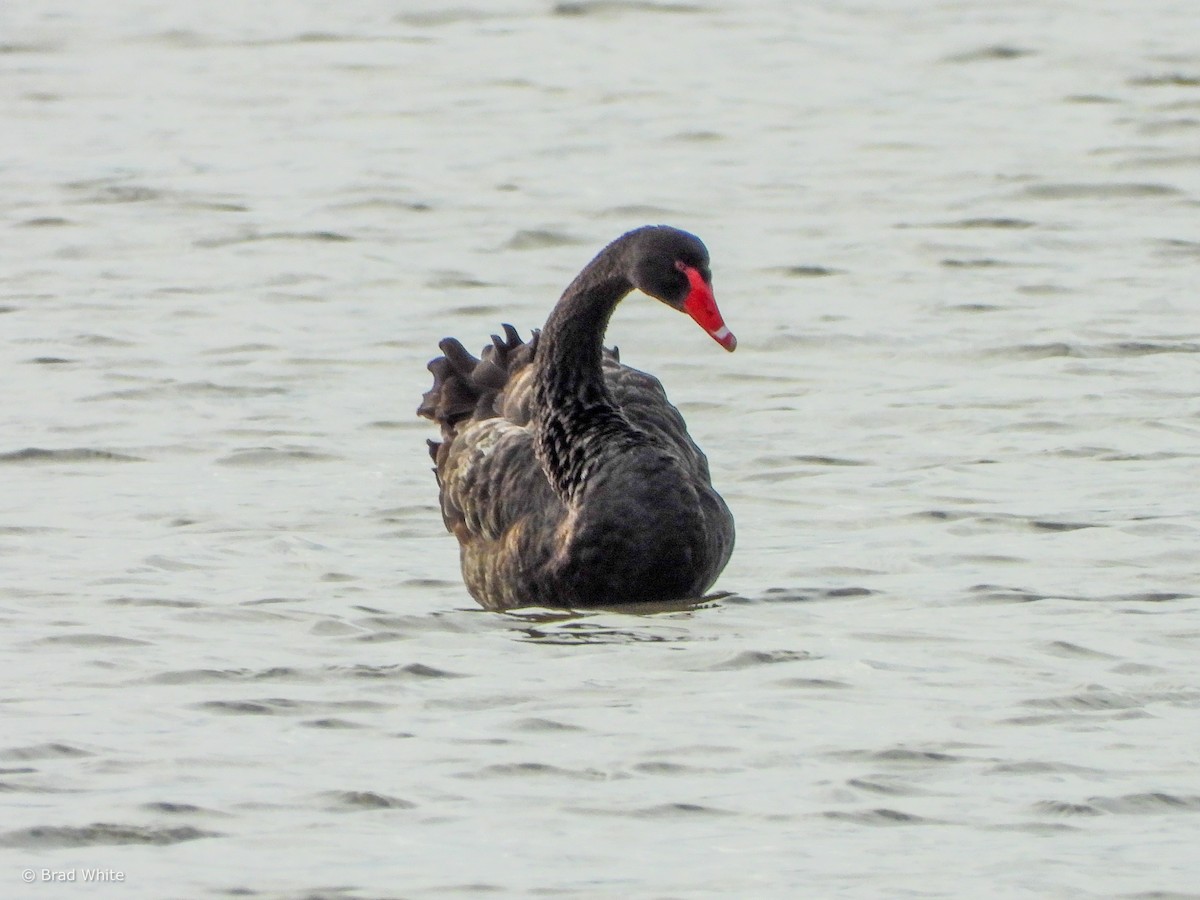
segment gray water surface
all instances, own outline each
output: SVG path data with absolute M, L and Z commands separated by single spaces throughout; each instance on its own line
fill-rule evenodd
M 1193 2 L 783 2 L 206 3 L 34 1 L 0 10 L 0 379 L 0 667 L 0 896 L 169 897 L 1200 897 L 1200 510 L 1200 53 Z M 537 328 L 564 285 L 604 242 L 649 221 L 698 232 L 711 248 L 718 299 L 740 346 L 731 357 L 685 319 L 638 295 L 621 305 L 609 334 L 627 363 L 656 373 L 686 416 L 738 521 L 738 550 L 707 605 L 643 614 L 482 613 L 462 589 L 454 540 L 443 531 L 417 407 L 441 336 L 481 347 L 502 322 Z M 124 879 L 80 884 L 97 867 Z

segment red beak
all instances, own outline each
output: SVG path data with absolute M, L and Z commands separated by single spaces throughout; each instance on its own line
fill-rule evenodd
M 726 350 L 732 352 L 736 347 L 737 342 L 735 337 L 726 325 L 716 303 L 711 287 L 706 283 L 698 270 L 689 266 L 681 266 L 689 281 L 691 288 L 684 304 L 684 311 L 688 314 L 715 340 Z

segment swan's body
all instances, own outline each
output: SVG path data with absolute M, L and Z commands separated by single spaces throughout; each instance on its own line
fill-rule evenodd
M 602 349 L 603 334 L 614 307 L 634 286 L 691 315 L 728 350 L 736 346 L 712 299 L 707 252 L 695 236 L 662 226 L 633 230 L 604 249 L 569 286 L 542 331 L 523 343 L 509 325 L 477 361 L 453 338 L 440 342 L 444 355 L 429 363 L 436 380 L 418 411 L 441 425 L 442 443 L 430 442 L 446 528 L 460 541 L 463 576 L 469 591 L 485 608 L 506 609 L 520 606 L 583 607 L 698 597 L 712 585 L 730 557 L 734 540 L 733 516 L 711 485 L 706 458 L 689 437 L 683 419 L 654 377 L 620 364 L 615 352 Z

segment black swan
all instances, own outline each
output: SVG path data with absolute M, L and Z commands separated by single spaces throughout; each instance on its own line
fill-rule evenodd
M 579 608 L 698 598 L 718 577 L 734 549 L 734 522 L 729 509 L 711 485 L 707 459 L 689 436 L 683 419 L 655 377 L 619 363 L 617 352 L 601 345 L 614 307 L 635 288 L 690 316 L 729 352 L 737 346 L 713 299 L 708 251 L 696 236 L 668 226 L 648 226 L 628 232 L 604 248 L 568 286 L 542 329 L 524 343 L 510 324 L 476 360 L 457 339 L 446 338 L 438 344 L 444 355 L 428 363 L 435 380 L 417 411 L 440 425 L 442 442 L 429 441 L 445 525 L 460 543 L 463 576 L 469 592 L 484 607 L 495 611 L 524 606 Z

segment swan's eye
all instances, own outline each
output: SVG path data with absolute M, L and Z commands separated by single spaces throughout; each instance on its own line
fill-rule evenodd
M 697 266 L 692 266 L 682 260 L 676 260 L 674 266 L 678 271 L 686 275 L 691 271 L 696 271 L 706 284 L 711 284 L 711 273 L 707 266 L 702 264 Z

